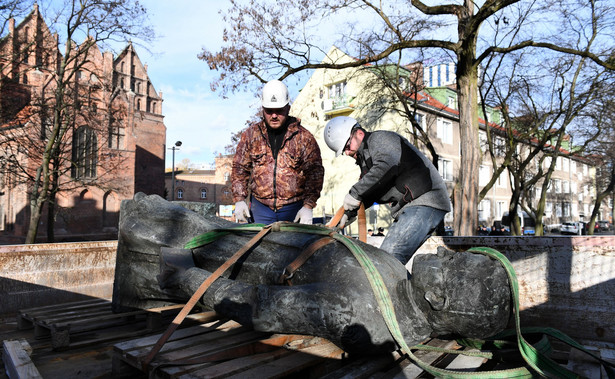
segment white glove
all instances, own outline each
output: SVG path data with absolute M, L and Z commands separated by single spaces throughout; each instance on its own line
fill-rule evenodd
M 237 201 L 235 205 L 235 218 L 237 222 L 247 222 L 247 217 L 250 217 L 249 209 L 247 203 L 244 201 Z
M 302 224 L 312 224 L 313 222 L 313 211 L 312 209 L 305 206 L 303 206 L 298 212 L 294 220 L 294 222 L 298 222 Z
M 350 211 L 359 208 L 361 201 L 356 199 L 349 193 L 345 197 L 343 202 L 343 206 L 345 211 Z
M 352 216 L 347 215 L 349 214 L 344 213 L 337 226 L 339 229 L 343 229 L 344 227 L 349 225 L 356 220 L 356 217 Z

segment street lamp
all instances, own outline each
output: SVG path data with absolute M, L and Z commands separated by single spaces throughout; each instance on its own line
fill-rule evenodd
M 168 149 L 172 150 L 172 196 L 171 200 L 174 201 L 175 199 L 175 151 L 178 150 L 182 143 L 181 141 L 177 141 L 174 146 Z

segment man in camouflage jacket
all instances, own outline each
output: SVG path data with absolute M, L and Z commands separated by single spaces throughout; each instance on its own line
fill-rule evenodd
M 300 125 L 300 120 L 288 115 L 290 107 L 286 86 L 278 81 L 272 81 L 267 83 L 263 89 L 263 120 L 250 126 L 243 132 L 234 157 L 231 176 L 233 200 L 235 204 L 235 216 L 238 221 L 243 221 L 252 214 L 255 222 L 269 224 L 276 221 L 291 221 L 311 224 L 315 205 L 323 185 L 324 170 L 319 148 L 313 135 L 306 129 Z M 249 211 L 246 201 L 251 191 L 251 208 Z

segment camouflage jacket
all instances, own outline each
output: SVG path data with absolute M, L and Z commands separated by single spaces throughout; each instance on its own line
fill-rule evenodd
M 280 208 L 284 205 L 300 201 L 305 205 L 314 208 L 323 185 L 324 170 L 318 145 L 313 135 L 306 129 L 300 125 L 300 120 L 290 116 L 287 130 L 276 160 L 273 156 L 267 133 L 267 128 L 264 121 L 251 125 L 242 134 L 233 160 L 231 177 L 233 200 L 235 202 L 246 199 L 249 189 L 257 200 L 275 210 Z

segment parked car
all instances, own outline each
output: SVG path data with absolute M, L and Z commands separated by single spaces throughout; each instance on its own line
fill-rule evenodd
M 580 226 L 581 228 L 581 224 L 576 222 L 565 222 L 561 225 L 560 229 L 560 233 L 563 234 L 580 234 L 579 231 Z
M 599 220 L 601 221 L 596 221 L 596 225 L 599 229 L 601 231 L 609 231 L 610 229 L 610 224 L 608 221 L 604 220 Z

